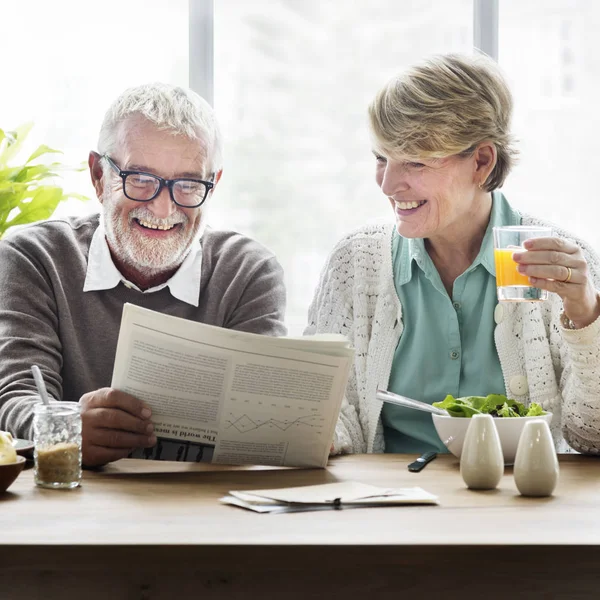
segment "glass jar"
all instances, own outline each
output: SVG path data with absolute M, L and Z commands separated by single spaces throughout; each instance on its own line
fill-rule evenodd
M 82 441 L 82 424 L 79 404 L 75 402 L 53 402 L 49 405 L 41 404 L 35 404 L 33 426 L 35 447 L 34 452 L 34 480 L 38 486 L 55 489 L 74 488 L 80 485 L 82 471 L 81 467 L 82 457 L 81 449 Z

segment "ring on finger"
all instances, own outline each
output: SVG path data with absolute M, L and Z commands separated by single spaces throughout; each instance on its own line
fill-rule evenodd
M 570 282 L 572 275 L 572 270 L 570 267 L 566 267 L 568 272 L 567 278 L 563 280 L 563 283 L 567 283 Z

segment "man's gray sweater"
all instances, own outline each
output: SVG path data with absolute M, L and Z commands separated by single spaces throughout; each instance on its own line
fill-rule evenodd
M 237 233 L 207 229 L 202 238 L 202 267 L 199 306 L 195 307 L 173 297 L 167 287 L 153 293 L 145 294 L 121 284 L 109 290 L 83 292 L 90 242 L 99 222 L 99 214 L 90 217 L 48 221 L 26 227 L 0 241 L 0 430 L 7 430 L 17 437 L 30 438 L 34 402 L 39 402 L 30 370 L 32 364 L 40 365 L 50 394 L 57 400 L 78 401 L 84 393 L 110 385 L 123 304 L 127 302 L 160 312 L 216 326 L 275 336 L 284 335 L 285 293 L 282 268 L 272 253 L 256 242 Z

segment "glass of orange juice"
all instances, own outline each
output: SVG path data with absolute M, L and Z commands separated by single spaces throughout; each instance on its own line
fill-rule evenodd
M 519 273 L 517 269 L 517 264 L 512 257 L 512 253 L 524 250 L 523 242 L 528 239 L 539 237 L 552 237 L 552 229 L 548 227 L 506 226 L 506 227 L 493 227 L 494 241 L 494 248 L 498 301 L 503 302 L 542 301 L 548 298 L 548 291 L 532 286 L 527 275 Z

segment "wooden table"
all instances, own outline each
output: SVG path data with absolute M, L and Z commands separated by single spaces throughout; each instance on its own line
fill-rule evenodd
M 180 464 L 126 460 L 111 465 L 102 472 L 85 472 L 83 486 L 70 492 L 36 489 L 31 468 L 22 473 L 8 493 L 0 496 L 0 599 L 62 598 L 94 599 L 217 598 L 308 598 L 377 600 L 384 598 L 551 598 L 597 598 L 600 593 L 600 459 L 573 455 L 561 456 L 561 478 L 554 498 L 530 499 L 518 496 L 510 468 L 495 492 L 472 492 L 463 487 L 455 457 L 441 456 L 416 475 L 406 469 L 414 455 L 365 455 L 334 458 L 327 470 L 303 470 Z M 419 486 L 440 496 L 441 505 L 263 515 L 220 504 L 217 499 L 231 489 L 271 488 L 339 481 L 354 480 L 384 486 Z

